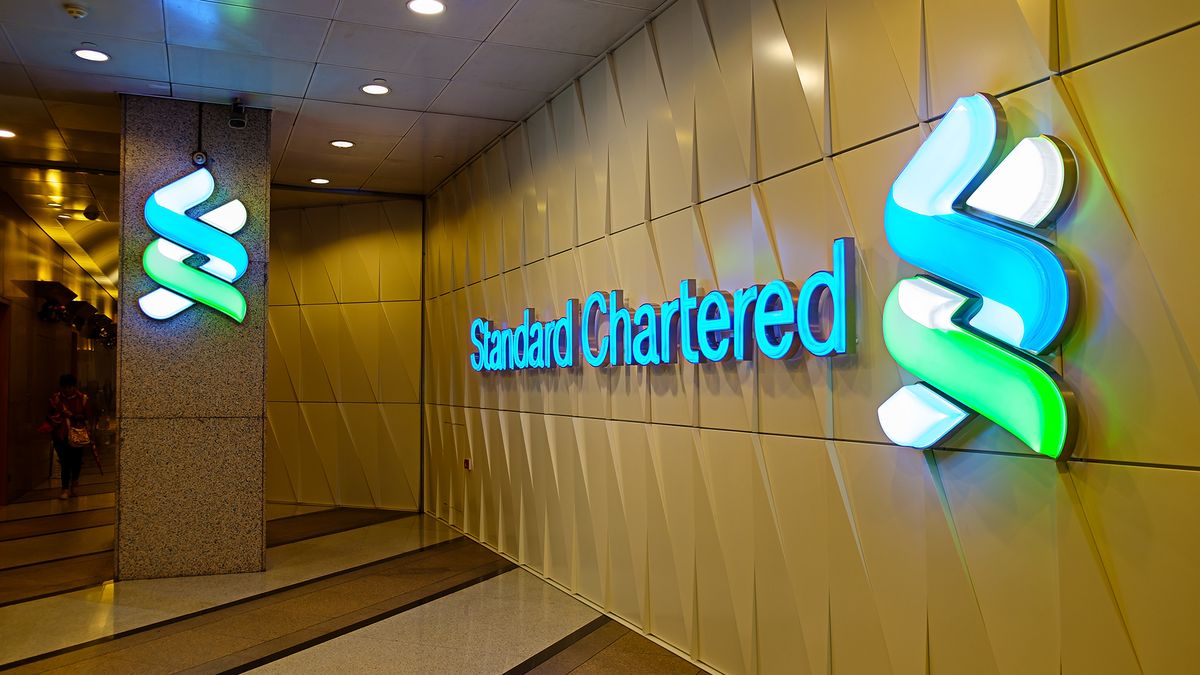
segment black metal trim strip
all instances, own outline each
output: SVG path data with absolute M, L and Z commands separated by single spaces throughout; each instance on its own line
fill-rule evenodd
M 561 653 L 590 634 L 613 621 L 612 619 L 605 615 L 601 615 L 573 632 L 505 672 L 504 675 L 524 675 Z

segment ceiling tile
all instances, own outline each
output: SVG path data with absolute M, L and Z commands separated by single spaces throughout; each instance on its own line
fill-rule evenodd
M 18 60 L 16 53 L 11 46 L 2 26 L 0 26 L 0 62 L 17 62 Z
M 308 180 L 315 177 L 327 178 L 331 183 L 323 187 L 330 189 L 355 189 L 360 187 L 374 171 L 379 163 L 378 159 L 356 157 L 336 156 L 331 147 L 329 153 L 304 153 L 291 150 L 286 151 L 275 176 L 275 181 L 287 184 L 313 186 Z
M 457 166 L 468 159 L 510 127 L 513 123 L 505 121 L 444 114 L 424 113 L 387 158 L 394 160 L 428 161 L 440 155 L 447 163 Z
M 151 42 L 68 31 L 19 26 L 6 25 L 5 30 L 13 46 L 23 63 L 28 66 L 50 68 L 108 76 L 130 77 L 153 80 L 166 80 L 168 76 L 166 49 L 162 42 Z M 99 63 L 86 61 L 76 57 L 71 53 L 84 41 L 92 42 L 111 56 L 111 60 Z
M 469 57 L 479 43 L 469 40 L 335 21 L 319 60 L 323 63 L 446 79 L 450 78 Z
M 404 194 L 425 194 L 439 183 L 454 170 L 455 166 L 448 162 L 421 162 L 394 160 L 385 160 L 363 186 L 363 189 Z
M 160 0 L 90 0 L 82 3 L 88 10 L 88 15 L 81 19 L 74 19 L 64 11 L 62 3 L 57 2 L 24 0 L 2 0 L 0 4 L 0 22 L 52 29 L 84 32 L 96 35 L 116 36 L 156 42 L 164 41 L 163 15 Z
M 297 97 L 303 96 L 315 64 L 304 62 L 228 53 L 170 44 L 169 48 L 172 80 L 177 83 L 275 95 Z
M 249 107 L 268 109 L 278 112 L 286 112 L 294 114 L 299 111 L 303 99 L 295 97 L 278 96 L 238 90 L 177 84 L 172 87 L 174 97 L 179 99 L 224 104 L 228 104 L 235 98 L 240 98 L 243 104 Z
M 280 58 L 315 61 L 329 26 L 329 20 L 288 13 L 268 11 L 201 0 L 164 0 L 168 43 L 217 50 L 224 50 Z
M 428 109 L 433 112 L 484 117 L 513 121 L 522 119 L 547 98 L 548 92 L 530 91 L 482 83 L 453 80 L 442 92 Z
M 647 11 L 583 0 L 520 0 L 488 39 L 500 43 L 596 56 L 603 53 L 618 39 L 648 16 Z
M 626 7 L 630 7 L 649 11 L 654 10 L 663 5 L 669 4 L 675 0 L 601 0 L 608 4 L 618 5 Z
M 307 98 L 384 107 L 424 110 L 434 100 L 447 84 L 447 80 L 360 69 L 326 64 L 317 64 L 306 95 Z M 389 94 L 383 96 L 367 95 L 359 88 L 377 78 L 385 79 L 391 90 Z
M 454 79 L 538 91 L 553 91 L 566 82 L 593 61 L 593 57 L 498 44 L 488 42 L 481 45 L 457 74 Z
M 0 63 L 0 95 L 17 96 L 31 98 L 37 98 L 38 94 L 28 76 L 24 67 L 18 64 Z
M 291 13 L 324 18 L 332 18 L 339 0 L 219 0 L 225 4 Z
M 29 76 L 40 95 L 45 99 L 97 105 L 114 105 L 119 103 L 118 93 L 126 93 L 156 96 L 169 96 L 171 92 L 170 84 L 165 81 L 160 81 L 79 73 L 68 71 L 38 68 L 27 68 Z
M 457 0 L 443 13 L 436 15 L 419 15 L 407 9 L 404 2 L 397 0 L 343 0 L 337 12 L 336 18 L 344 21 L 449 36 L 483 40 L 497 25 L 517 0 Z
M 414 125 L 421 113 L 412 111 L 312 100 L 305 100 L 296 123 L 309 128 L 316 127 L 335 128 L 347 131 L 402 136 Z
M 122 109 L 118 106 L 100 106 L 66 102 L 46 101 L 45 105 L 54 122 L 60 130 L 70 129 L 113 133 L 120 134 L 122 127 Z
M 94 169 L 116 171 L 120 169 L 120 156 L 119 152 L 96 152 L 78 151 L 72 150 L 71 153 L 74 156 L 78 166 Z
M 389 154 L 401 137 L 403 133 L 373 133 L 334 125 L 312 124 L 300 118 L 293 127 L 288 142 L 288 150 L 310 154 L 321 153 L 330 153 L 330 157 L 347 157 L 370 158 L 377 163 Z M 355 143 L 354 147 L 347 149 L 335 148 L 328 143 L 333 140 L 348 140 Z
M 69 150 L 74 154 L 82 152 L 107 153 L 117 155 L 120 151 L 120 129 L 114 132 L 74 129 L 61 129 L 61 133 Z

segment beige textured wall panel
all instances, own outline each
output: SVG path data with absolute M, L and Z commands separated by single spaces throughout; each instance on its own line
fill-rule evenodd
M 341 321 L 338 306 L 333 304 L 301 305 L 300 356 L 300 397 L 302 401 L 321 401 L 332 402 L 340 392 L 339 343 Z
M 695 647 L 695 521 L 693 508 L 699 475 L 698 456 L 699 433 L 696 429 L 676 426 L 653 425 L 649 427 L 650 445 L 646 503 L 648 582 L 647 589 L 649 612 L 645 626 L 652 634 L 692 654 Z
M 573 544 L 575 537 L 574 502 L 575 476 L 579 458 L 574 427 L 571 417 L 556 415 L 546 415 L 541 418 L 546 430 L 546 448 L 550 459 L 542 467 L 542 481 L 535 492 L 535 497 L 544 501 L 546 524 L 544 570 L 546 575 L 568 589 L 573 586 L 574 555 Z
M 266 385 L 268 401 L 298 401 L 300 366 L 300 314 L 298 306 L 270 306 L 268 310 L 267 353 L 267 380 Z
M 300 269 L 310 293 L 274 295 L 286 302 L 269 307 L 268 401 L 268 440 L 272 446 L 267 466 L 267 482 L 272 486 L 270 499 L 306 503 L 413 510 L 419 508 L 421 458 L 419 393 L 422 328 L 421 306 L 423 205 L 413 200 L 281 211 L 280 220 L 298 224 L 283 254 L 291 268 Z M 452 360 L 445 361 L 430 392 L 449 397 Z M 430 339 L 459 338 L 460 333 L 433 322 L 426 329 Z M 453 440 L 434 443 L 439 459 L 444 448 L 454 448 Z M 447 202 L 440 199 L 433 211 L 441 214 Z M 438 323 L 450 317 L 434 309 Z M 408 299 L 381 303 L 381 298 Z M 440 468 L 437 475 L 452 475 Z
M 1117 0 L 1064 0 L 1059 6 L 1061 64 L 1063 68 L 1078 66 L 1098 58 L 1172 31 L 1200 20 L 1200 6 L 1190 0 L 1159 0 L 1147 3 L 1130 3 Z
M 544 502 L 538 498 L 535 490 L 543 481 L 544 467 L 548 466 L 548 443 L 545 426 L 540 415 L 522 413 L 519 417 L 521 440 L 520 446 L 510 445 L 510 460 L 513 467 L 513 477 L 519 490 L 520 514 L 521 523 L 518 559 L 524 560 L 531 568 L 539 573 L 544 573 L 544 557 L 545 519 Z
M 1193 111 L 1200 106 L 1200 90 L 1181 85 L 1168 75 L 1177 64 L 1200 62 L 1200 32 L 1192 29 L 1070 75 L 1068 80 L 1096 143 L 1099 159 L 1107 170 L 1140 247 L 1154 271 L 1155 278 L 1194 363 L 1200 362 L 1200 313 L 1194 310 L 1196 279 L 1193 251 L 1200 246 L 1200 233 L 1191 225 L 1200 220 L 1200 208 L 1192 197 L 1195 158 L 1200 152 L 1200 134 L 1184 131 L 1197 123 Z M 1138 133 L 1128 133 L 1133 125 Z
M 381 330 L 382 312 L 380 303 L 352 303 L 340 305 L 340 333 L 338 337 L 338 366 L 340 378 L 340 391 L 339 400 L 345 402 L 376 402 L 381 401 L 379 376 L 381 357 Z
M 418 330 L 421 322 L 421 306 L 419 302 L 390 302 L 381 304 L 380 340 L 381 350 L 379 361 L 379 389 L 382 401 L 393 403 L 418 403 L 421 368 L 421 355 Z
M 928 66 L 930 113 L 938 116 L 950 107 L 957 98 L 979 91 L 1001 93 L 1049 77 L 1050 70 L 1045 51 L 1039 47 L 1036 26 L 1032 31 L 1026 15 L 1021 10 L 1022 4 L 1038 5 L 1044 3 L 982 0 L 929 0 L 925 5 L 925 25 Z
M 300 256 L 301 282 L 299 286 L 299 300 L 301 304 L 330 303 L 339 301 L 341 257 L 337 254 L 336 244 L 339 230 L 339 207 L 323 207 L 301 211 L 301 246 L 305 252 L 313 252 Z
M 423 216 L 421 203 L 414 201 L 395 201 L 382 203 L 383 215 L 391 232 L 380 230 L 377 239 L 367 245 L 378 246 L 381 264 L 380 277 L 380 301 L 421 300 L 423 229 L 421 225 Z
M 756 493 L 754 521 L 755 606 L 759 672 L 777 672 L 792 669 L 800 672 L 829 673 L 830 618 L 829 561 L 824 544 L 828 538 L 827 527 L 828 453 L 823 440 L 761 435 L 765 489 Z
M 379 223 L 385 221 L 379 212 L 380 204 L 360 204 L 343 207 L 340 216 L 339 234 L 337 249 L 341 257 L 339 267 L 341 271 L 340 286 L 340 299 L 345 303 L 375 302 L 380 299 L 380 249 L 376 243 L 384 239 L 378 232 Z M 389 259 L 388 266 L 397 264 Z
M 278 211 L 272 222 L 272 234 L 268 267 L 268 304 L 273 305 L 293 305 L 298 303 L 299 286 L 301 279 L 300 260 L 297 253 L 301 245 L 301 224 L 300 211 Z
M 266 406 L 265 448 L 266 454 L 266 500 L 271 501 L 280 501 L 289 502 L 298 500 L 298 486 L 300 478 L 300 455 L 294 450 L 299 444 L 299 404 L 288 402 L 278 403 L 269 401 Z
M 661 101 L 652 101 L 657 113 L 652 119 L 648 132 L 650 136 L 650 158 L 651 206 L 654 217 L 668 214 L 698 201 L 695 158 L 696 146 L 695 75 L 692 63 L 693 43 L 698 36 L 706 41 L 700 48 L 710 49 L 696 0 L 682 0 L 674 3 L 650 24 L 666 103 L 664 110 Z
M 751 434 L 705 430 L 700 432 L 698 489 L 695 494 L 696 542 L 696 571 L 699 645 L 698 656 L 701 661 L 726 672 L 751 672 L 753 660 L 752 634 L 754 589 L 753 560 L 753 527 L 746 526 L 753 521 L 754 490 L 762 489 L 755 457 L 758 453 L 756 440 Z
M 645 424 L 630 422 L 609 422 L 612 471 L 607 494 L 609 532 L 608 553 L 608 574 L 611 579 L 623 581 L 611 585 L 609 589 L 610 600 L 605 609 L 638 625 L 646 625 L 647 573 L 647 496 L 649 444 L 648 428 Z
M 429 199 L 430 298 L 427 304 L 427 401 L 428 462 L 428 510 L 710 668 L 736 673 L 1184 673 L 1196 659 L 1185 631 L 1198 621 L 1193 476 L 1200 436 L 1186 422 L 1200 411 L 1198 320 L 1191 308 L 1196 211 L 1188 199 L 1197 136 L 1188 116 L 1200 102 L 1175 73 L 1199 57 L 1193 8 L 1170 0 L 1132 8 L 1069 1 L 927 0 L 678 0 Z M 1078 199 L 1046 235 L 1074 262 L 1084 289 L 1077 325 L 1049 360 L 1077 394 L 1083 427 L 1073 462 L 1059 465 L 1036 456 L 993 422 L 978 416 L 935 452 L 888 445 L 877 420 L 878 404 L 913 377 L 896 365 L 881 341 L 881 307 L 898 280 L 921 271 L 899 260 L 883 234 L 887 190 L 949 105 L 959 95 L 1004 93 L 1011 140 L 1049 132 L 1074 148 L 1080 171 Z M 580 368 L 481 376 L 469 371 L 467 328 L 475 315 L 514 325 L 526 305 L 542 320 L 557 318 L 566 299 L 623 288 L 628 306 L 677 298 L 680 279 L 729 291 L 781 277 L 798 283 L 829 265 L 833 239 L 854 236 L 857 247 L 857 353 L 834 358 L 637 368 Z M 456 246 L 465 249 L 469 288 L 453 290 Z M 1171 31 L 1177 33 L 1057 76 L 1053 73 Z M 497 255 L 472 240 L 492 231 Z M 544 221 L 546 258 L 537 249 Z
M 820 159 L 821 151 L 816 126 L 810 112 L 791 46 L 786 37 L 780 17 L 772 0 L 751 0 L 753 38 L 748 47 L 753 52 L 754 155 L 757 161 L 754 171 L 759 180 Z
M 917 116 L 896 56 L 896 50 L 877 10 L 878 3 L 867 0 L 830 1 L 826 1 L 828 49 L 824 66 L 828 71 L 829 147 L 834 151 L 841 151 L 915 124 Z
M 1147 672 L 1170 672 L 1184 670 L 1199 659 L 1197 643 L 1189 637 L 1189 626 L 1196 626 L 1200 597 L 1200 586 L 1194 573 L 1200 558 L 1195 534 L 1200 526 L 1193 503 L 1197 492 L 1197 472 L 1088 463 L 1073 465 L 1072 472 L 1083 506 L 1106 564 L 1141 666 Z
M 576 416 L 574 420 L 576 438 L 579 454 L 573 489 L 576 539 L 575 560 L 575 579 L 571 589 L 587 597 L 601 599 L 608 597 L 609 577 L 607 573 L 608 557 L 608 485 L 611 468 L 611 452 L 606 421 Z

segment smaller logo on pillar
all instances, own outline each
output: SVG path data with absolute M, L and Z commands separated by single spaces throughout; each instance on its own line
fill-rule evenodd
M 192 219 L 185 212 L 209 198 L 216 188 L 212 173 L 203 167 L 155 191 L 145 203 L 144 213 L 147 224 L 159 237 L 148 245 L 143 255 L 143 265 L 147 275 L 162 287 L 139 298 L 139 305 L 143 313 L 154 319 L 163 320 L 176 316 L 198 302 L 242 323 L 246 313 L 246 300 L 234 284 L 249 268 L 246 248 L 232 236 L 243 228 L 247 219 L 247 210 L 240 200 L 234 199 Z
M 897 178 L 886 200 L 885 229 L 889 244 L 900 258 L 928 272 L 900 281 L 889 296 L 883 312 L 883 338 L 894 360 L 921 381 L 901 388 L 877 409 L 882 430 L 897 444 L 925 449 L 939 443 L 977 413 L 1009 431 L 1036 453 L 1063 460 L 1070 455 L 1076 434 L 1076 411 L 1073 395 L 1046 359 L 1070 329 L 1079 293 L 1077 276 L 1069 261 L 1046 236 L 1045 229 L 1071 204 L 1077 184 L 1075 156 L 1064 142 L 1048 134 L 1022 139 L 1006 154 L 1007 126 L 1003 106 L 994 97 L 980 94 L 958 99 Z

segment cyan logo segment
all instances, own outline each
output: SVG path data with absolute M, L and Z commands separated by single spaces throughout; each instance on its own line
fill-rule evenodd
M 887 436 L 898 444 L 923 448 L 939 443 L 975 412 L 1000 425 L 1038 453 L 1057 458 L 1068 456 L 1075 438 L 1076 418 L 1074 400 L 1057 373 L 1040 357 L 1053 350 L 1070 326 L 1078 293 L 1077 277 L 1069 262 L 1042 233 L 1072 201 L 1076 186 L 1076 159 L 1068 146 L 1052 136 L 1025 137 L 1004 156 L 1007 129 L 1004 110 L 994 97 L 978 94 L 957 100 L 894 182 L 885 207 L 885 229 L 889 244 L 902 259 L 929 272 L 900 282 L 892 291 L 883 310 L 883 335 L 888 349 L 897 363 L 924 382 L 905 386 L 879 407 L 878 418 Z
M 184 213 L 209 198 L 215 190 L 214 179 L 208 170 L 202 168 L 155 191 L 145 203 L 144 214 L 149 227 L 160 236 L 148 245 L 143 256 L 144 270 L 161 287 L 139 298 L 139 306 L 148 317 L 161 320 L 172 317 L 198 302 L 222 312 L 240 323 L 246 315 L 246 302 L 240 291 L 232 285 L 248 270 L 248 255 L 242 244 L 231 236 L 245 225 L 248 213 L 240 200 L 232 200 L 194 219 Z M 206 258 L 201 265 L 193 266 L 185 262 L 197 254 Z
M 846 237 L 834 241 L 832 271 L 817 271 L 799 288 L 787 280 L 778 280 L 733 291 L 716 290 L 700 295 L 695 280 L 681 281 L 678 298 L 661 304 L 645 303 L 632 310 L 626 307 L 622 290 L 592 293 L 581 303 L 576 299 L 567 300 L 563 317 L 547 322 L 536 322 L 533 309 L 524 309 L 522 323 L 514 328 L 499 328 L 482 317 L 472 321 L 469 334 L 475 349 L 469 360 L 475 372 L 574 367 L 582 360 L 592 367 L 633 365 L 648 366 L 684 361 L 690 363 L 751 359 L 755 350 L 772 359 L 793 358 L 802 348 L 816 357 L 853 351 L 855 335 L 855 240 Z M 832 316 L 830 330 L 822 330 L 821 303 L 827 297 Z

